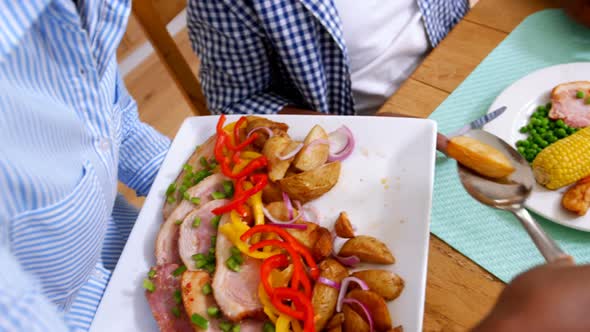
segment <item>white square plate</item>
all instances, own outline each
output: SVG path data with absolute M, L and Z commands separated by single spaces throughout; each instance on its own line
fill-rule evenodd
M 430 217 L 433 183 L 436 133 L 436 124 L 430 120 L 378 117 L 302 116 L 267 116 L 274 120 L 284 122 L 290 126 L 289 133 L 292 137 L 302 139 L 315 124 L 319 124 L 327 131 L 332 131 L 343 125 L 349 126 L 355 136 L 357 144 L 352 155 L 343 162 L 339 182 L 330 192 L 312 203 L 322 214 L 322 224 L 331 228 L 339 212 L 346 211 L 357 228 L 357 233 L 375 236 L 387 244 L 397 259 L 396 265 L 384 266 L 400 275 L 406 282 L 404 291 L 398 299 L 389 304 L 394 325 L 403 325 L 405 331 L 421 331 L 424 309 Z M 197 146 L 214 133 L 217 116 L 189 118 L 183 123 L 157 176 L 110 281 L 92 324 L 91 331 L 97 332 L 136 331 L 149 332 L 158 330 L 144 295 L 142 282 L 154 261 L 154 241 L 162 219 L 161 211 L 167 187 L 176 177 L 185 162 Z M 229 116 L 227 121 L 236 121 L 237 117 Z

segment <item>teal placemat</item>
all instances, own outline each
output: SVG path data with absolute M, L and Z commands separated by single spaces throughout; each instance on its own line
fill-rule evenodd
M 517 80 L 538 69 L 562 63 L 590 61 L 590 30 L 573 22 L 560 10 L 546 10 L 530 16 L 513 31 L 432 114 L 431 118 L 437 121 L 441 132 L 449 133 L 484 114 L 495 98 L 504 89 Z M 455 162 L 444 158 L 437 159 L 431 231 L 436 235 L 465 255 L 504 281 L 508 281 L 521 272 L 544 261 L 519 223 L 511 214 L 484 206 L 478 203 L 467 194 L 459 182 Z M 590 234 L 569 229 L 535 216 L 542 226 L 566 251 L 574 256 L 577 262 L 590 262 Z

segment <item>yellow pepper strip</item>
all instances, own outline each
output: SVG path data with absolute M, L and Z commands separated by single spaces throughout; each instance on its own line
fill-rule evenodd
M 278 332 L 291 332 L 290 327 L 291 319 L 288 315 L 281 314 L 278 318 L 275 325 L 275 331 Z
M 277 269 L 273 269 L 270 273 L 270 278 L 269 282 L 273 288 L 282 287 L 287 287 L 290 280 L 291 280 L 294 270 L 294 268 L 292 264 L 288 266 L 288 267 L 281 271 Z
M 272 304 L 268 295 L 265 291 L 262 283 L 260 283 L 258 289 L 258 293 L 259 299 L 263 306 L 263 309 L 265 313 L 273 323 L 276 323 L 279 313 L 276 309 Z
M 303 332 L 302 328 L 298 320 L 292 319 L 291 322 L 291 326 L 293 331 L 296 332 Z
M 226 236 L 229 240 L 233 244 L 244 254 L 257 259 L 265 259 L 270 257 L 282 253 L 278 249 L 271 252 L 261 252 L 257 251 L 253 252 L 250 252 L 249 245 L 240 239 L 243 234 L 250 229 L 246 224 L 242 222 L 238 214 L 233 210 L 230 215 L 231 222 L 223 225 L 219 227 L 219 231 Z

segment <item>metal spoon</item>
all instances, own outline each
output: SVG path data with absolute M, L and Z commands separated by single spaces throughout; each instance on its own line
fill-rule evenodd
M 462 184 L 469 194 L 481 203 L 495 208 L 512 212 L 521 223 L 540 252 L 549 263 L 563 260 L 573 262 L 572 258 L 563 251 L 544 231 L 524 207 L 524 203 L 531 193 L 535 180 L 530 165 L 516 150 L 499 138 L 482 130 L 471 130 L 464 134 L 492 146 L 500 151 L 511 160 L 515 170 L 507 179 L 498 180 L 483 177 L 458 163 L 458 172 Z

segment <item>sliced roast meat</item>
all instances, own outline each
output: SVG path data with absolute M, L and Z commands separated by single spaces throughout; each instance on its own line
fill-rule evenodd
M 183 273 L 181 281 L 182 297 L 184 308 L 189 317 L 196 314 L 208 320 L 207 328 L 202 328 L 195 325 L 195 331 L 200 332 L 222 332 L 219 324 L 226 320 L 222 317 L 213 318 L 208 314 L 207 309 L 213 307 L 218 307 L 212 294 L 207 295 L 203 293 L 203 289 L 207 284 L 211 285 L 211 277 L 206 271 L 187 271 Z M 241 332 L 261 332 L 263 324 L 262 321 L 251 320 L 250 319 L 239 322 Z
M 195 186 L 188 189 L 187 191 L 191 197 L 198 197 L 201 201 L 198 206 L 184 199 L 170 215 L 166 221 L 161 226 L 156 240 L 155 249 L 156 261 L 158 265 L 169 263 L 177 263 L 181 262 L 178 250 L 179 229 L 178 220 L 183 221 L 189 213 L 200 206 L 203 206 L 212 200 L 211 194 L 215 191 L 223 191 L 223 181 L 228 179 L 219 172 L 210 176 Z
M 230 202 L 224 199 L 211 201 L 188 214 L 185 218 L 180 227 L 180 233 L 178 243 L 179 254 L 182 261 L 189 270 L 194 271 L 198 269 L 195 265 L 195 260 L 191 257 L 196 254 L 207 254 L 211 246 L 211 240 L 212 236 L 217 234 L 217 228 L 211 223 L 215 216 L 211 211 Z M 198 219 L 198 225 L 194 223 Z
M 234 272 L 227 267 L 226 262 L 231 255 L 231 249 L 233 245 L 220 231 L 217 238 L 216 249 L 216 268 L 213 280 L 213 292 L 216 300 L 219 306 L 227 318 L 235 322 L 245 318 L 254 317 L 256 318 L 263 317 L 263 308 L 258 298 L 257 294 L 258 286 L 260 282 L 260 261 L 242 254 L 244 261 L 240 268 L 239 272 Z M 229 215 L 227 214 L 221 218 L 220 226 L 229 222 Z
M 551 95 L 552 107 L 549 116 L 552 119 L 562 119 L 568 126 L 576 128 L 582 128 L 590 125 L 590 104 L 587 102 L 590 97 L 590 82 L 586 81 L 580 81 L 561 84 L 555 87 L 552 91 Z
M 263 117 L 253 116 L 247 116 L 247 121 L 248 121 L 246 129 L 243 134 L 246 134 L 257 128 L 267 128 L 271 130 L 274 135 L 286 135 L 289 128 L 287 124 L 279 122 L 275 122 Z M 259 148 L 262 148 L 265 144 L 269 136 L 266 130 L 258 130 L 258 138 L 254 141 L 254 145 Z
M 180 277 L 173 276 L 173 271 L 179 267 L 177 264 L 167 264 L 151 268 L 157 272 L 151 280 L 155 287 L 152 293 L 147 290 L 145 294 L 153 315 L 158 325 L 161 332 L 192 332 L 193 328 L 189 318 L 185 312 L 184 308 L 176 303 L 174 292 L 180 291 Z
M 214 147 L 216 139 L 216 135 L 214 135 L 211 137 L 196 149 L 189 159 L 186 164 L 193 166 L 193 170 L 199 170 L 203 168 L 200 161 L 203 156 L 208 162 L 212 159 L 214 155 Z M 167 202 L 164 204 L 163 211 L 164 220 L 168 219 L 177 206 L 181 204 L 182 200 L 181 194 L 177 191 L 171 196 L 175 200 L 172 202 Z M 186 174 L 186 170 L 182 170 L 175 181 L 176 188 L 180 188 L 183 182 L 183 180 Z

